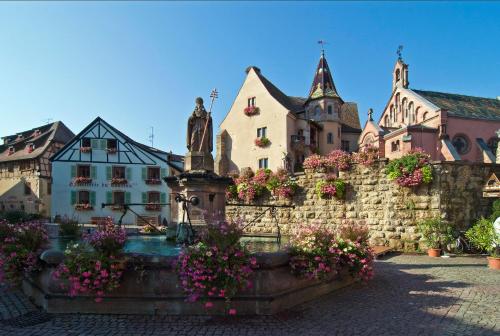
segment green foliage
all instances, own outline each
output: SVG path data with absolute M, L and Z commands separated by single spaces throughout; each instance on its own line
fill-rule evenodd
M 59 225 L 59 233 L 61 236 L 65 236 L 78 237 L 80 234 L 80 228 L 78 222 L 74 220 L 68 220 L 70 219 L 62 221 Z
M 428 183 L 432 182 L 433 177 L 432 174 L 432 169 L 430 165 L 428 165 L 421 168 L 422 174 L 423 175 L 422 180 L 424 183 Z
M 418 225 L 420 231 L 426 243 L 429 248 L 441 248 L 441 246 L 446 244 L 452 241 L 453 237 L 453 230 L 451 226 L 446 222 L 437 217 L 423 220 Z
M 423 183 L 429 183 L 433 180 L 432 171 L 432 167 L 430 164 L 430 156 L 421 149 L 415 149 L 399 158 L 390 161 L 386 168 L 386 174 L 390 180 L 395 180 L 400 185 L 406 187 L 415 187 Z
M 500 239 L 497 235 L 494 228 L 493 222 L 485 218 L 481 218 L 475 223 L 473 227 L 468 230 L 465 234 L 468 240 L 475 246 L 480 249 L 488 251 L 494 256 L 498 256 L 498 249 L 500 245 Z
M 23 211 L 18 210 L 14 210 L 12 211 L 7 211 L 1 214 L 0 215 L 0 219 L 4 219 L 8 222 L 12 224 L 41 219 L 42 217 L 41 215 L 37 214 L 29 214 Z
M 493 201 L 492 209 L 492 213 L 489 218 L 493 223 L 499 216 L 500 218 L 500 199 Z

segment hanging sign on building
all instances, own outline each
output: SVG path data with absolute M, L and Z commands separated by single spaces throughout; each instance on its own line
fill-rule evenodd
M 492 173 L 490 177 L 488 179 L 484 187 L 483 188 L 483 197 L 500 197 L 500 181 L 496 175 L 495 173 Z

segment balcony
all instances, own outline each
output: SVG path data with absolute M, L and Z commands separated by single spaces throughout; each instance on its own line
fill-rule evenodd
M 293 150 L 300 151 L 304 151 L 306 145 L 305 144 L 305 137 L 301 135 L 291 135 L 291 146 Z

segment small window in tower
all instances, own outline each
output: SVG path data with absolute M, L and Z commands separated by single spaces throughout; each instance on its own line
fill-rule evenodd
M 256 97 L 252 97 L 248 98 L 248 107 L 255 107 L 256 105 Z
M 327 136 L 327 144 L 333 144 L 333 133 L 328 133 Z
M 397 82 L 399 81 L 401 76 L 400 71 L 400 69 L 397 69 L 396 72 L 396 82 Z
M 261 158 L 263 159 L 259 159 L 259 169 L 267 169 L 268 167 L 268 158 Z
M 328 105 L 327 112 L 330 116 L 331 115 L 333 114 L 333 110 L 332 105 Z
M 319 117 L 321 113 L 321 109 L 320 106 L 316 106 L 315 109 L 315 113 L 316 117 Z

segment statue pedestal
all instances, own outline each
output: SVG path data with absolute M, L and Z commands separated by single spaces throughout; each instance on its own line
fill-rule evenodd
M 209 222 L 225 219 L 225 192 L 227 187 L 231 182 L 231 178 L 221 177 L 210 171 L 189 171 L 176 176 L 169 176 L 164 179 L 173 194 L 171 198 L 173 202 L 177 193 L 185 196 L 188 200 L 193 196 L 198 197 L 200 202 L 196 206 L 188 204 L 189 215 L 193 226 L 205 225 Z M 177 211 L 172 211 L 177 213 L 176 219 L 174 215 L 172 219 L 178 223 L 182 222 L 183 218 L 183 214 L 182 203 L 178 203 L 177 207 Z M 187 217 L 183 220 L 187 222 Z
M 211 153 L 207 152 L 200 152 L 194 151 L 186 154 L 185 159 L 185 171 L 206 171 L 210 172 L 214 171 L 214 161 Z

